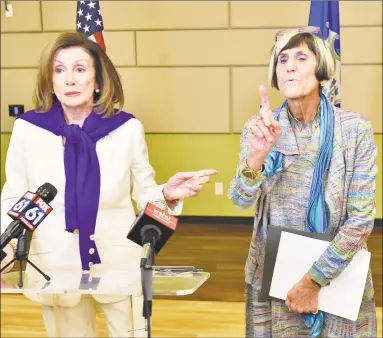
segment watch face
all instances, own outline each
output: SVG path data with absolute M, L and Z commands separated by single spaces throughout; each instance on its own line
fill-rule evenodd
M 242 175 L 247 178 L 250 179 L 255 179 L 258 175 L 253 171 L 250 170 L 252 169 L 243 169 L 242 171 Z

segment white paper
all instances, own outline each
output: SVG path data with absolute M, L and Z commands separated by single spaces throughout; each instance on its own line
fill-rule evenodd
M 270 296 L 285 300 L 288 293 L 295 283 L 299 281 L 326 249 L 330 243 L 326 241 L 311 238 L 282 231 L 270 290 Z M 338 277 L 332 280 L 328 286 L 322 287 L 319 293 L 318 300 L 319 310 L 333 314 L 353 321 L 357 320 L 364 290 L 370 262 L 371 253 L 363 249 L 354 255 L 353 259 Z

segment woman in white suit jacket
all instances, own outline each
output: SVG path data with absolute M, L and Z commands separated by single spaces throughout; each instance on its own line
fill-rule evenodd
M 216 174 L 216 170 L 202 170 L 198 172 L 177 173 L 165 185 L 157 185 L 154 179 L 154 172 L 148 160 L 148 153 L 142 124 L 130 114 L 120 111 L 123 104 L 123 92 L 119 77 L 112 63 L 99 45 L 80 33 L 63 33 L 45 51 L 42 57 L 34 96 L 35 110 L 26 113 L 15 121 L 6 161 L 6 181 L 1 195 L 2 210 L 9 210 L 26 191 L 34 191 L 46 181 L 57 187 L 58 194 L 51 203 L 53 209 L 42 225 L 34 231 L 30 247 L 29 259 L 43 270 L 91 270 L 103 268 L 118 268 L 131 269 L 132 273 L 139 273 L 140 247 L 126 238 L 130 226 L 136 218 L 131 198 L 136 201 L 138 209 L 144 208 L 147 202 L 164 201 L 172 214 L 179 214 L 182 208 L 182 199 L 197 195 L 212 174 Z M 61 336 L 94 337 L 95 301 L 99 302 L 105 315 L 111 337 L 126 337 L 133 324 L 130 320 L 130 300 L 125 296 L 82 297 L 72 294 L 61 298 L 60 303 L 66 310 L 60 312 L 59 328 L 55 326 L 54 314 L 51 298 L 41 295 L 28 297 L 43 304 L 43 314 L 48 336 L 54 336 L 58 330 Z M 144 326 L 141 298 L 135 307 L 135 328 Z M 14 257 L 13 247 L 9 244 L 5 249 L 7 256 L 2 262 L 2 267 Z M 2 213 L 2 234 L 11 219 Z M 114 109 L 114 104 L 119 104 L 119 110 Z M 90 245 L 89 254 L 85 245 Z

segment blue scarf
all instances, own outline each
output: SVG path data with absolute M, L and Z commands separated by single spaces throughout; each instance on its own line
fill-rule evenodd
M 65 188 L 65 209 L 66 231 L 71 232 L 79 230 L 79 244 L 82 268 L 84 270 L 89 270 L 91 265 L 102 263 L 95 244 L 94 235 L 99 204 L 101 179 L 99 162 L 96 150 L 96 142 L 135 116 L 128 113 L 121 112 L 110 118 L 106 118 L 103 114 L 98 114 L 93 110 L 85 120 L 82 128 L 74 124 L 68 125 L 65 120 L 61 103 L 57 100 L 47 113 L 39 113 L 35 111 L 29 111 L 18 118 L 29 122 L 58 136 L 66 137 L 64 156 L 64 162 L 66 179 Z
M 324 95 L 321 93 L 320 102 L 320 147 L 316 162 L 314 169 L 313 178 L 309 198 L 306 222 L 306 231 L 318 233 L 327 233 L 328 225 L 326 214 L 324 192 L 323 182 L 324 176 L 329 167 L 332 154 L 334 133 L 334 111 L 332 106 Z M 273 149 L 264 162 L 265 167 L 264 176 L 269 177 L 283 170 L 283 154 Z M 311 328 L 310 336 L 315 337 L 319 336 L 323 329 L 324 321 L 323 311 L 316 314 L 302 314 L 301 316 L 307 326 Z M 276 114 L 275 119 L 279 121 L 280 112 L 287 107 L 287 99 Z

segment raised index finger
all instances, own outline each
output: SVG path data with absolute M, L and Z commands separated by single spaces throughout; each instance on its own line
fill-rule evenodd
M 261 85 L 259 89 L 259 93 L 260 95 L 262 108 L 270 109 L 270 105 L 268 95 L 265 87 Z
M 266 127 L 268 127 L 272 124 L 273 120 L 273 114 L 270 108 L 270 105 L 268 97 L 267 92 L 264 86 L 260 86 L 259 92 L 260 92 L 261 101 L 261 105 L 260 114 Z

